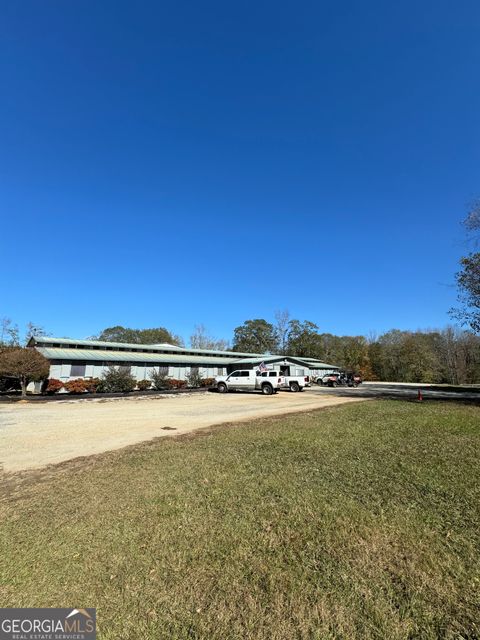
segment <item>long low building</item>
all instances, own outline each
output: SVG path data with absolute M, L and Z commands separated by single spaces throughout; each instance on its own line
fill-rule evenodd
M 338 370 L 337 366 L 324 363 L 316 359 L 285 355 L 258 354 L 186 348 L 168 344 L 133 344 L 46 337 L 32 337 L 27 346 L 36 349 L 50 361 L 50 377 L 66 382 L 76 378 L 99 378 L 111 366 L 129 367 L 132 374 L 138 381 L 150 378 L 153 371 L 157 371 L 172 378 L 183 380 L 195 369 L 204 378 L 212 378 L 218 375 L 226 375 L 237 369 L 252 369 L 264 363 L 267 368 L 275 370 L 284 375 L 319 375 Z

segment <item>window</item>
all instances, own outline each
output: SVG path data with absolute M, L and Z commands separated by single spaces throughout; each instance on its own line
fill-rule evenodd
M 241 371 L 240 373 L 240 377 L 249 377 L 250 375 L 249 371 Z
M 71 365 L 71 370 L 70 375 L 71 377 L 76 376 L 81 376 L 81 377 L 85 376 L 86 367 L 86 363 L 76 363 Z
M 159 375 L 166 376 L 168 375 L 168 367 L 166 366 L 158 366 L 157 368 L 156 366 L 156 371 L 157 371 Z M 152 365 L 147 365 L 150 366 Z

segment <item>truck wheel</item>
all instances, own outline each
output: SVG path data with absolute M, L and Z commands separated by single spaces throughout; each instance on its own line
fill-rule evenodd
M 262 386 L 262 393 L 265 395 L 272 395 L 273 393 L 273 388 L 271 384 L 267 383 L 263 385 Z
M 300 390 L 300 386 L 299 386 L 298 382 L 293 382 L 290 384 L 290 388 L 292 392 L 297 392 Z
M 226 393 L 228 390 L 227 385 L 224 383 L 219 383 L 217 386 L 218 392 L 221 393 Z
M 322 379 L 318 378 L 320 379 L 317 379 L 317 385 L 319 386 L 323 386 L 323 382 Z

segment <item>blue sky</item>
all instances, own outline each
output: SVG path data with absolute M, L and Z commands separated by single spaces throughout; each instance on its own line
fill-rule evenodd
M 136 327 L 164 326 L 188 339 L 194 325 L 202 322 L 217 337 L 230 338 L 234 327 L 251 318 L 273 319 L 275 310 L 287 308 L 293 317 L 315 321 L 321 330 L 341 334 L 364 334 L 392 329 L 445 326 L 456 294 L 453 285 L 459 257 L 468 250 L 461 222 L 469 202 L 480 195 L 480 6 L 477 1 L 367 2 L 125 2 L 51 1 L 1 2 L 0 37 L 0 254 L 3 270 L 0 287 L 0 313 L 23 325 L 31 319 L 57 336 L 86 337 L 115 324 Z

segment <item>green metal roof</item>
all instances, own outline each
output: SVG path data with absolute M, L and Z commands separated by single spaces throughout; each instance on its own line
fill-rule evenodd
M 103 361 L 163 363 L 206 364 L 223 366 L 229 364 L 250 364 L 254 365 L 263 362 L 276 362 L 286 359 L 299 363 L 312 369 L 335 369 L 340 368 L 312 358 L 273 354 L 259 354 L 229 351 L 220 351 L 200 349 L 193 349 L 171 345 L 153 345 L 134 343 L 120 343 L 91 340 L 77 340 L 66 338 L 54 338 L 46 336 L 31 338 L 29 344 L 34 346 L 49 359 L 68 360 Z
M 307 362 L 308 363 L 310 368 L 315 368 L 324 369 L 326 368 L 331 369 L 335 369 L 340 368 L 336 365 L 334 365 L 327 363 L 325 363 L 315 359 L 305 358 L 305 362 Z
M 80 340 L 65 338 L 55 338 L 47 336 L 33 337 L 30 341 L 32 345 L 52 344 L 56 346 L 62 346 L 77 345 L 89 347 L 103 347 L 111 349 L 115 347 L 119 349 L 140 350 L 148 349 L 149 351 L 162 352 L 186 352 L 191 355 L 199 354 L 200 355 L 214 355 L 216 354 L 235 357 L 250 356 L 262 356 L 262 354 L 257 354 L 229 351 L 222 351 L 203 349 L 196 349 L 166 344 L 159 344 L 123 343 L 92 340 Z
M 308 363 L 304 360 L 300 358 L 289 356 L 271 355 L 273 356 L 253 357 L 247 358 L 243 358 L 232 363 L 236 365 L 245 364 L 254 364 L 269 363 L 285 361 L 289 361 L 309 367 Z
M 152 366 L 156 364 L 162 365 L 168 363 L 173 364 L 225 366 L 233 362 L 236 358 L 179 355 L 180 354 L 146 353 L 140 353 L 125 351 L 108 351 L 97 349 L 93 350 L 73 349 L 65 349 L 46 347 L 35 347 L 39 352 L 50 360 L 69 360 L 113 362 L 133 362 L 146 363 Z

